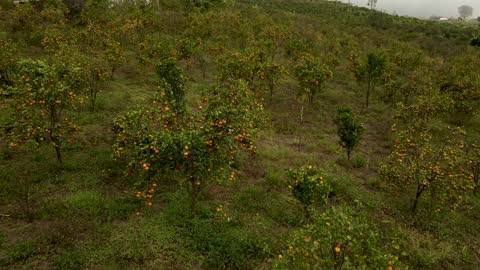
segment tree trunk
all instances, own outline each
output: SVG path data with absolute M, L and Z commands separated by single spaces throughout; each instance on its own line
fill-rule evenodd
M 311 219 L 311 215 L 309 209 L 309 207 L 305 205 L 304 206 L 304 211 L 305 215 L 306 223 L 310 223 Z
M 473 180 L 475 185 L 474 190 L 474 192 L 475 194 L 480 192 L 480 162 L 473 166 Z
M 23 194 L 24 198 L 24 213 L 26 218 L 29 223 L 33 222 L 33 215 L 31 210 L 30 189 L 29 182 L 26 187 L 25 193 Z
M 368 79 L 368 83 L 366 97 L 366 108 L 370 107 L 369 106 L 369 101 L 370 93 L 372 85 L 372 83 L 370 79 Z
M 191 178 L 190 182 L 191 184 L 191 212 L 194 217 L 197 215 L 197 203 L 198 199 L 199 187 L 195 178 Z
M 206 64 L 206 60 L 203 59 L 203 56 L 202 59 L 200 61 L 200 66 L 202 73 L 202 77 L 205 81 L 206 77 L 206 68 L 207 70 Z
M 303 124 L 303 119 L 304 111 L 304 107 L 303 103 L 301 107 L 300 118 L 300 123 Z
M 424 186 L 422 185 L 417 185 L 417 189 L 415 199 L 414 201 L 411 209 L 412 213 L 416 213 L 418 204 L 418 202 L 424 190 Z
M 349 162 L 351 160 L 351 156 L 352 150 L 351 149 L 347 149 L 347 158 Z
M 274 102 L 273 101 L 273 93 L 274 87 L 273 83 L 270 82 L 269 86 L 270 94 L 270 103 Z
M 54 145 L 54 149 L 55 147 L 57 161 L 61 164 L 63 164 L 62 159 L 59 139 L 56 137 L 56 133 L 54 132 L 58 117 L 57 114 L 58 109 L 51 105 L 50 110 L 50 127 L 49 134 L 50 140 Z
M 61 153 L 61 149 L 59 144 L 56 143 L 58 142 L 54 142 L 55 144 L 54 146 L 55 148 L 57 161 L 61 164 L 63 164 L 62 156 Z
M 115 71 L 116 71 L 116 67 L 114 66 L 112 66 L 111 72 L 110 79 L 113 80 Z

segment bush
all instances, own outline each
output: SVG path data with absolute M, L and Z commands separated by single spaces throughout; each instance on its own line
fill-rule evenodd
M 310 215 L 310 207 L 315 203 L 319 203 L 323 205 L 327 205 L 328 197 L 332 189 L 330 183 L 326 178 L 323 173 L 316 168 L 312 166 L 305 166 L 301 168 L 296 170 L 289 170 L 287 174 L 289 179 L 289 187 L 291 190 L 293 195 L 304 207 L 306 216 L 309 217 Z
M 185 77 L 182 70 L 178 67 L 174 59 L 169 58 L 164 60 L 157 64 L 156 71 L 163 84 L 162 87 L 166 98 L 173 107 L 175 113 L 183 113 L 185 110 Z
M 352 209 L 340 207 L 330 209 L 322 214 L 314 217 L 313 223 L 303 228 L 293 232 L 288 242 L 288 249 L 281 253 L 274 262 L 274 269 L 392 269 L 397 262 L 397 258 L 388 252 L 389 247 L 385 243 L 380 232 L 373 224 L 369 223 L 367 217 L 356 215 Z
M 350 108 L 342 108 L 337 110 L 337 116 L 335 120 L 337 127 L 337 133 L 340 139 L 339 143 L 346 150 L 348 159 L 349 161 L 351 158 L 351 154 L 354 148 L 359 142 L 363 134 L 364 128 L 360 122 L 358 121 Z

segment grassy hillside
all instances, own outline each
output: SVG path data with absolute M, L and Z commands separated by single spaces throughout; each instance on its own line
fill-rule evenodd
M 364 269 L 477 269 L 480 264 L 480 198 L 471 168 L 480 161 L 474 146 L 480 139 L 480 64 L 480 50 L 468 44 L 478 30 L 475 25 L 445 24 L 389 15 L 334 2 L 277 0 L 263 1 L 163 1 L 153 4 L 120 2 L 114 5 L 98 1 L 87 1 L 83 9 L 53 1 L 42 1 L 35 5 L 10 6 L 7 1 L 0 1 L 0 128 L 0 269 Z M 191 211 L 192 190 L 180 159 L 175 170 L 159 170 L 150 175 L 135 151 L 121 157 L 114 153 L 119 142 L 118 121 L 125 113 L 142 108 L 153 111 L 162 104 L 151 101 L 169 86 L 158 75 L 157 64 L 171 58 L 184 74 L 187 118 L 178 129 L 190 133 L 203 129 L 203 101 L 214 95 L 213 87 L 226 88 L 241 78 L 265 111 L 255 139 L 256 152 L 239 151 L 228 165 L 227 179 L 207 174 L 195 213 Z M 26 97 L 16 94 L 51 87 L 51 80 L 39 87 L 21 75 L 24 59 L 43 61 L 47 67 L 61 67 L 78 103 L 63 110 L 75 126 L 72 130 L 48 125 L 34 137 L 26 124 L 36 125 L 45 109 L 33 110 L 18 101 Z M 316 200 L 306 209 L 296 198 L 288 172 L 303 166 L 316 166 L 329 189 L 324 200 Z M 348 106 L 365 128 L 363 134 L 349 161 L 337 134 L 337 110 Z M 329 71 L 319 92 L 309 103 L 308 89 L 300 83 L 308 75 L 299 75 L 298 69 L 310 61 Z M 366 82 L 360 67 L 368 65 L 368 54 L 380 56 L 386 63 L 370 94 L 369 107 L 365 106 Z M 402 138 L 424 147 L 418 152 L 405 152 L 410 167 L 396 160 L 395 151 L 401 146 Z M 54 129 L 65 131 L 61 145 L 62 163 L 57 162 L 53 136 L 40 137 Z M 154 118 L 138 124 L 148 126 L 137 133 L 160 131 L 163 118 Z M 279 67 L 278 78 L 269 88 L 269 74 L 258 71 L 267 64 Z M 411 209 L 419 185 L 425 190 L 414 213 Z M 157 186 L 152 198 L 143 198 L 137 192 L 149 192 L 153 182 Z M 92 108 L 92 89 L 100 90 Z

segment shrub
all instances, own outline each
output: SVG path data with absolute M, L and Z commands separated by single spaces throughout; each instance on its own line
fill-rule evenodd
M 303 39 L 298 37 L 294 37 L 289 40 L 285 46 L 286 54 L 290 59 L 295 60 L 299 59 L 300 57 L 306 53 L 307 53 L 312 50 L 313 46 L 312 42 L 306 39 Z
M 316 95 L 324 90 L 326 82 L 332 78 L 333 74 L 331 70 L 325 65 L 321 63 L 320 59 L 314 57 L 309 55 L 301 56 L 300 62 L 295 68 L 295 75 L 298 81 L 300 86 L 299 91 L 299 95 L 307 95 L 310 103 L 313 103 Z
M 331 186 L 328 180 L 322 172 L 313 166 L 305 166 L 295 170 L 289 170 L 287 174 L 289 181 L 289 187 L 291 190 L 293 196 L 303 205 L 307 219 L 310 215 L 310 208 L 316 203 L 323 205 L 327 204 L 329 195 L 332 190 Z
M 275 269 L 392 269 L 397 262 L 397 258 L 388 252 L 389 246 L 385 242 L 380 232 L 375 225 L 371 224 L 365 216 L 361 216 L 355 213 L 352 209 L 340 207 L 334 207 L 319 215 L 313 217 L 313 223 L 306 226 L 293 232 L 288 242 L 288 248 L 280 254 L 273 264 Z
M 63 43 L 60 43 L 58 47 L 53 49 L 54 50 L 57 62 L 63 63 L 69 67 L 71 71 L 68 75 L 68 79 L 74 88 L 85 90 L 82 94 L 86 96 L 89 101 L 91 110 L 95 110 L 97 99 L 101 84 L 109 78 L 109 68 L 106 59 L 103 58 L 97 55 L 90 56 L 93 52 L 86 54 L 80 52 L 80 48 Z
M 238 52 L 226 54 L 221 60 L 220 58 L 219 64 L 217 80 L 222 83 L 227 83 L 230 81 L 240 80 L 244 80 L 247 84 L 250 89 L 254 91 L 256 90 L 257 81 L 259 76 L 259 66 L 266 61 L 266 55 L 259 51 L 252 50 L 242 53 L 238 53 Z
M 341 108 L 337 110 L 337 115 L 335 121 L 337 128 L 337 133 L 340 139 L 339 143 L 346 151 L 348 159 L 349 161 L 351 158 L 351 154 L 353 150 L 358 144 L 362 137 L 364 129 L 363 125 L 358 121 L 350 108 Z
M 185 110 L 185 80 L 183 72 L 177 65 L 173 59 L 169 58 L 165 59 L 158 64 L 156 70 L 157 70 L 157 74 L 163 83 L 162 87 L 166 98 L 172 106 L 175 113 L 182 114 Z

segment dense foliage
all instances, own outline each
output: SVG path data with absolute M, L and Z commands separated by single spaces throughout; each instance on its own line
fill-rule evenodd
M 350 108 L 341 108 L 337 110 L 337 115 L 335 120 L 337 127 L 337 133 L 339 137 L 339 142 L 342 147 L 345 148 L 347 154 L 348 160 L 350 160 L 352 151 L 358 144 L 361 139 L 364 129 L 361 123 L 358 121 Z
M 229 172 L 239 149 L 245 149 L 251 151 L 256 150 L 253 141 L 256 131 L 261 123 L 262 106 L 253 99 L 253 95 L 243 82 L 239 82 L 216 87 L 209 91 L 198 111 L 191 115 L 178 115 L 185 110 L 181 105 L 183 93 L 170 93 L 174 91 L 184 91 L 176 84 L 181 77 L 176 68 L 168 72 L 162 72 L 169 67 L 158 65 L 158 71 L 165 78 L 169 78 L 171 87 L 167 88 L 156 97 L 151 106 L 127 113 L 116 120 L 117 135 L 114 150 L 116 156 L 127 158 L 128 162 L 128 171 L 145 174 L 147 193 L 152 193 L 151 188 L 157 186 L 155 179 L 165 174 L 174 174 L 184 182 L 190 184 L 191 204 L 192 212 L 195 213 L 198 196 L 204 187 L 218 179 L 227 179 L 234 174 Z M 147 205 L 151 206 L 151 194 L 146 194 Z
M 313 223 L 300 230 L 294 232 L 289 242 L 288 247 L 276 260 L 275 269 L 386 269 L 394 269 L 397 258 L 388 253 L 389 246 L 385 244 L 379 231 L 375 225 L 369 223 L 365 217 L 354 213 L 353 209 L 333 207 L 325 212 L 314 217 Z
M 306 216 L 309 217 L 310 215 L 311 208 L 314 204 L 325 205 L 328 203 L 328 197 L 331 191 L 331 185 L 326 177 L 322 172 L 310 165 L 294 170 L 289 170 L 288 172 L 289 184 L 292 194 L 303 206 Z
M 13 81 L 13 86 L 10 91 L 11 96 L 9 104 L 12 108 L 12 121 L 7 129 L 7 135 L 10 141 L 10 147 L 15 147 L 19 144 L 31 143 L 36 144 L 46 142 L 52 145 L 56 152 L 57 160 L 62 164 L 62 158 L 61 151 L 62 145 L 70 141 L 69 134 L 76 130 L 75 125 L 70 121 L 66 115 L 66 111 L 74 106 L 77 101 L 77 93 L 72 84 L 73 80 L 74 72 L 67 67 L 60 65 L 51 64 L 41 61 L 22 60 L 18 63 Z

